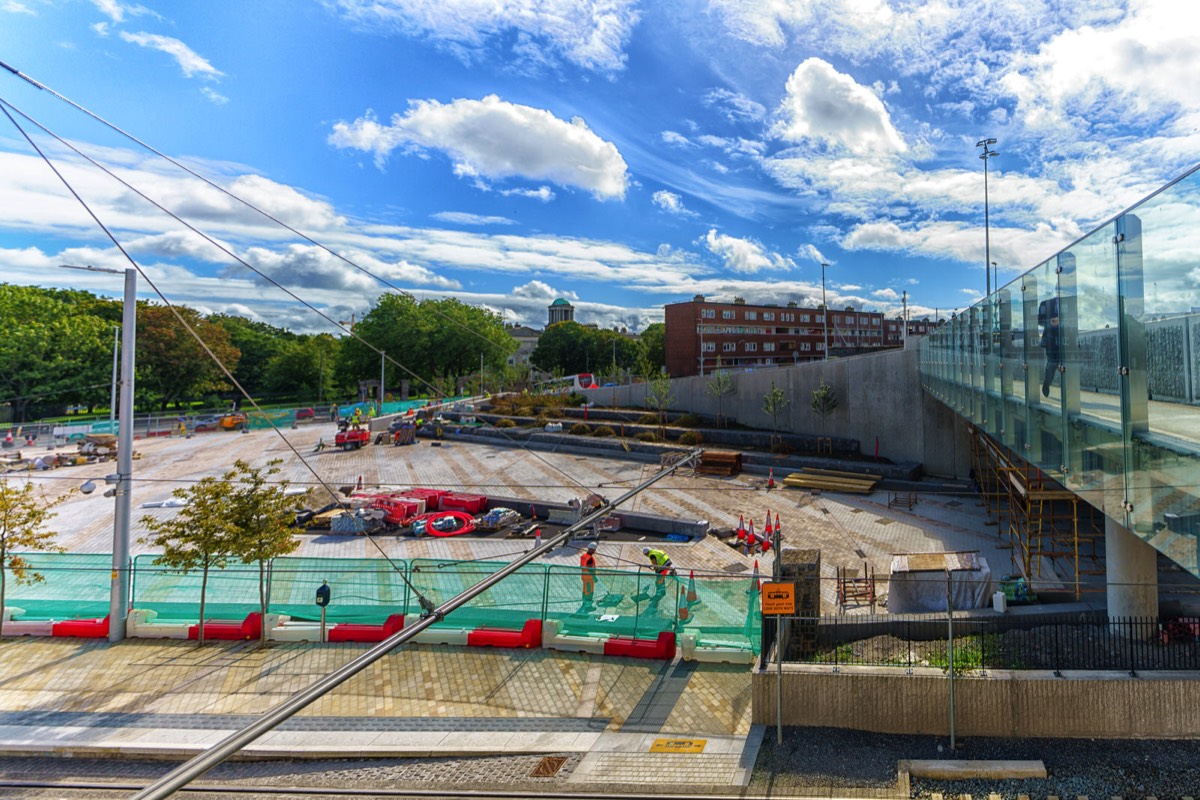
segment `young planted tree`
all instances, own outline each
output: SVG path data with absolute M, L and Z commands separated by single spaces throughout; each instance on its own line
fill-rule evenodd
M 670 377 L 661 371 L 647 376 L 648 393 L 646 399 L 647 404 L 657 413 L 659 429 L 658 433 L 661 438 L 665 438 L 666 412 L 675 399 L 671 392 Z
M 44 582 L 44 576 L 32 570 L 28 561 L 13 550 L 36 550 L 62 553 L 64 549 L 52 543 L 57 534 L 53 531 L 43 530 L 43 525 L 55 514 L 50 510 L 66 497 L 50 501 L 38 498 L 30 481 L 19 488 L 7 480 L 0 480 L 0 636 L 3 632 L 4 608 L 7 585 L 7 576 L 10 571 L 18 586 Z
M 199 570 L 201 574 L 199 644 L 204 644 L 206 592 L 210 569 L 224 569 L 235 550 L 236 535 L 230 518 L 233 488 L 229 480 L 210 477 L 201 479 L 191 486 L 174 490 L 173 495 L 187 503 L 175 516 L 165 520 L 146 515 L 142 521 L 151 534 L 139 540 L 163 551 L 153 562 L 183 574 Z
M 763 411 L 772 417 L 772 449 L 778 448 L 780 442 L 778 430 L 778 416 L 790 402 L 783 390 L 779 389 L 773 381 L 771 390 L 764 397 Z
M 832 387 L 827 384 L 822 380 L 820 384 L 811 394 L 810 407 L 821 419 L 821 428 L 822 436 L 825 436 L 826 419 L 839 406 L 839 401 Z
M 734 393 L 735 389 L 732 377 L 726 370 L 722 369 L 719 355 L 716 368 L 706 383 L 705 390 L 707 394 L 716 398 L 718 403 L 718 427 L 724 427 L 725 421 L 723 410 L 723 398 Z
M 229 515 L 234 537 L 230 550 L 245 563 L 255 562 L 258 566 L 260 612 L 264 621 L 261 630 L 261 638 L 265 643 L 268 632 L 265 622 L 268 604 L 266 586 L 266 563 L 275 558 L 293 552 L 300 543 L 291 524 L 294 520 L 296 507 L 305 503 L 306 496 L 293 497 L 287 494 L 288 480 L 272 482 L 272 478 L 280 472 L 278 465 L 283 462 L 277 459 L 268 462 L 264 468 L 255 468 L 241 460 L 234 461 L 233 468 L 222 477 L 233 487 L 229 498 Z

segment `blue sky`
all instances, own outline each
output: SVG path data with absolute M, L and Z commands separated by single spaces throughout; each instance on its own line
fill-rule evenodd
M 454 296 L 540 328 L 555 297 L 569 298 L 580 321 L 639 329 L 661 318 L 663 304 L 702 295 L 725 300 L 819 303 L 823 260 L 830 303 L 897 312 L 905 290 L 913 314 L 964 306 L 984 292 L 984 178 L 977 140 L 996 137 L 989 173 L 991 256 L 1006 283 L 1196 164 L 1200 146 L 1200 7 L 1184 2 L 899 2 L 884 0 L 507 0 L 259 0 L 126 4 L 112 0 L 0 0 L 0 59 L 330 248 L 322 249 L 253 213 L 12 73 L 0 70 L 0 99 L 46 126 L 246 262 L 338 320 L 363 313 L 388 284 L 424 296 Z M 330 324 L 13 113 L 117 239 L 174 303 L 245 315 L 300 331 L 330 330 Z M 5 117 L 0 121 L 0 281 L 120 293 L 113 279 L 56 268 L 65 263 L 125 268 L 129 264 Z

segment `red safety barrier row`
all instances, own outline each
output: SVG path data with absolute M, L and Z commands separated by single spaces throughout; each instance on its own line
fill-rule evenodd
M 613 636 L 604 644 L 604 654 L 608 655 L 652 659 L 670 660 L 674 658 L 676 650 L 675 633 L 668 631 L 663 631 L 653 640 Z
M 205 622 L 204 629 L 205 639 L 220 640 L 238 640 L 257 639 L 261 637 L 262 625 L 261 612 L 252 612 L 243 621 L 229 620 L 215 620 Z M 199 624 L 188 627 L 188 638 L 194 640 L 199 638 Z
M 514 648 L 540 648 L 542 644 L 542 622 L 539 618 L 526 621 L 520 630 L 500 628 L 480 627 L 468 633 L 467 646 L 484 646 Z
M 69 636 L 83 638 L 107 638 L 109 634 L 109 617 L 107 616 L 102 619 L 78 620 L 69 620 L 53 623 L 51 630 L 52 636 Z
M 353 623 L 340 623 L 330 629 L 327 637 L 329 642 L 381 642 L 403 629 L 405 617 L 403 614 L 393 614 L 387 618 L 383 625 L 373 625 Z

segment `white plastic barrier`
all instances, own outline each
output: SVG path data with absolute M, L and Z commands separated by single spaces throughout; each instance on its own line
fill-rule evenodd
M 743 645 L 735 642 L 706 642 L 702 645 L 698 644 L 695 634 L 683 634 L 680 639 L 680 650 L 683 660 L 710 663 L 751 664 L 755 661 L 755 653 Z
M 552 649 L 570 652 L 576 652 L 597 654 L 604 655 L 604 648 L 608 637 L 602 636 L 578 636 L 561 634 L 562 624 L 561 620 L 546 620 L 543 624 L 542 646 L 546 649 Z

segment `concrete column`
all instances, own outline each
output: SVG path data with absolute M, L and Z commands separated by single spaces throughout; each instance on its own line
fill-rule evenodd
M 1135 535 L 1127 528 L 1111 518 L 1106 517 L 1105 536 L 1105 546 L 1108 617 L 1158 617 L 1157 552 L 1153 547 Z

